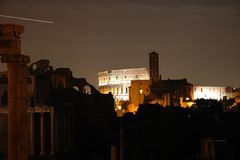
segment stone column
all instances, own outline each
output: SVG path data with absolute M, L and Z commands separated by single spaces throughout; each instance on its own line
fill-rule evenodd
M 34 122 L 35 124 L 34 117 L 34 110 L 31 110 L 30 115 L 30 155 L 33 156 L 35 155 L 35 127 Z
M 50 112 L 51 120 L 51 154 L 50 152 L 52 159 L 53 159 L 55 155 L 55 118 L 54 111 L 52 111 Z
M 44 112 L 41 112 L 40 115 L 40 144 L 41 148 L 40 155 L 43 156 L 45 155 L 45 132 L 44 117 Z
M 67 129 L 66 130 L 67 126 L 66 119 L 67 117 L 66 116 L 67 112 L 66 111 L 62 114 L 63 118 L 62 116 L 63 119 L 61 127 L 62 125 L 62 128 L 63 132 L 62 130 L 63 135 L 62 133 L 63 142 L 62 145 L 63 143 L 62 148 L 65 153 L 67 150 L 67 146 L 68 148 L 67 143 L 67 133 L 66 135 Z
M 202 159 L 211 160 L 215 160 L 215 143 L 214 139 L 210 138 L 203 138 L 201 141 L 201 157 Z
M 29 136 L 27 105 L 27 63 L 30 62 L 30 57 L 22 55 L 3 55 L 1 59 L 2 63 L 7 63 L 8 73 L 8 160 L 27 160 L 29 152 L 28 145 Z
M 117 160 L 117 146 L 115 145 L 111 145 L 111 160 Z
M 59 141 L 59 112 L 55 112 L 55 153 L 56 155 L 59 151 L 59 144 L 60 146 Z
M 119 136 L 120 140 L 119 138 L 120 143 L 119 141 L 120 145 L 120 160 L 124 160 L 125 158 L 125 149 L 124 138 L 124 134 L 123 123 L 122 125 L 123 121 L 122 123 L 123 120 L 121 116 L 120 123 L 120 136 L 119 134 L 120 138 Z

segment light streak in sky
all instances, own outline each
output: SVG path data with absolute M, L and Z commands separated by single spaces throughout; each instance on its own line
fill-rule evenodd
M 1 15 L 0 13 L 0 17 L 7 18 L 16 19 L 20 20 L 29 21 L 43 23 L 53 24 L 55 22 L 49 21 L 36 19 L 21 17 L 12 16 L 6 15 Z

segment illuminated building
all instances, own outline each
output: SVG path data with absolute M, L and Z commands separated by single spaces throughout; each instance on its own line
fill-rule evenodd
M 149 86 L 151 85 L 151 81 L 149 80 L 133 80 L 132 82 L 131 80 L 130 94 L 129 96 L 131 104 L 129 105 L 128 110 L 132 111 L 130 112 L 135 112 L 137 110 L 138 106 L 144 102 L 145 97 L 149 95 L 150 94 L 150 90 Z
M 238 88 L 227 87 L 209 86 L 194 86 L 194 99 L 211 99 L 218 100 L 231 99 L 235 99 L 236 103 L 240 103 L 240 89 Z
M 104 94 L 108 94 L 110 92 L 112 93 L 116 101 L 125 100 L 123 101 L 129 100 L 129 88 L 131 85 L 131 81 L 138 80 L 149 80 L 149 73 L 147 69 L 145 68 L 132 68 L 130 69 L 123 69 L 107 71 L 100 72 L 98 73 L 99 87 L 99 91 Z
M 184 107 L 189 106 L 193 103 L 193 85 L 187 82 L 187 79 L 163 80 L 161 79 L 161 75 L 159 75 L 159 66 L 158 53 L 154 52 L 150 52 L 152 53 L 149 53 L 149 61 L 150 75 L 151 83 L 149 84 L 149 88 L 150 92 L 146 94 L 145 94 L 144 98 L 145 102 L 152 103 L 157 103 L 163 106 L 180 106 Z
M 106 71 L 98 73 L 99 87 L 100 92 L 105 94 L 112 93 L 115 99 L 115 102 L 125 101 L 129 101 L 127 108 L 129 112 L 135 112 L 140 104 L 145 103 L 157 103 L 163 106 L 173 106 L 190 107 L 194 102 L 194 100 L 203 98 L 204 99 L 214 99 L 219 100 L 225 98 L 229 99 L 233 98 L 240 101 L 240 92 L 233 92 L 231 88 L 228 92 L 226 87 L 199 86 L 195 86 L 188 82 L 186 78 L 182 79 L 172 79 L 162 80 L 159 71 L 159 54 L 155 52 L 151 52 L 149 55 L 149 74 L 146 68 L 119 69 L 119 70 Z M 120 103 L 116 103 L 116 110 L 122 110 L 123 108 Z
M 160 80 L 157 82 L 151 85 L 150 88 L 151 92 L 149 96 L 146 97 L 146 101 L 150 103 L 157 103 L 163 106 L 181 106 L 183 107 L 190 106 L 193 100 L 193 85 L 187 82 L 187 79 L 172 80 L 168 79 L 169 80 Z
M 136 111 L 139 105 L 145 102 L 150 103 L 158 103 L 163 106 L 190 106 L 193 101 L 193 84 L 188 83 L 186 79 L 174 80 L 161 80 L 161 76 L 159 74 L 159 54 L 155 52 L 151 52 L 149 55 L 149 73 L 146 68 L 121 69 L 119 70 L 106 71 L 98 73 L 99 87 L 99 91 L 102 93 L 107 94 L 111 92 L 115 98 L 117 111 L 120 106 L 122 110 L 122 108 L 118 102 L 122 100 L 127 101 L 129 100 L 128 111 L 132 112 Z
M 110 92 L 112 93 L 114 97 L 116 102 L 118 102 L 122 100 L 125 101 L 130 101 L 130 105 L 128 105 L 128 110 L 135 111 L 136 111 L 137 108 L 139 104 L 143 103 L 144 101 L 145 96 L 149 95 L 150 94 L 150 90 L 149 86 L 152 82 L 156 82 L 160 80 L 159 71 L 159 66 L 158 53 L 154 52 L 150 52 L 152 53 L 149 53 L 149 71 L 145 68 L 139 68 L 123 69 L 108 71 L 100 72 L 98 73 L 99 87 L 99 91 L 102 93 L 107 94 Z
M 210 99 L 219 100 L 224 98 L 225 97 L 229 98 L 229 96 L 227 96 L 227 94 L 226 87 L 222 87 L 210 86 L 194 86 L 194 99 Z
M 226 90 L 227 94 L 227 98 L 231 99 L 235 99 L 236 104 L 237 103 L 240 103 L 240 88 L 235 88 L 227 87 Z
M 170 79 L 166 80 L 162 80 L 160 75 L 159 74 L 159 57 L 158 53 L 154 52 L 150 52 L 152 53 L 149 53 L 149 63 L 150 75 L 151 83 L 149 84 L 150 92 L 146 94 L 145 94 L 144 98 L 145 102 L 152 103 L 157 103 L 163 106 L 190 106 L 193 100 L 193 85 L 187 82 L 187 79 L 171 80 Z

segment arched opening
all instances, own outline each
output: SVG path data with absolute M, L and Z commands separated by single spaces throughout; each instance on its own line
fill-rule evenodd
M 91 87 L 87 85 L 88 86 L 84 86 L 83 89 L 83 93 L 87 94 L 91 94 Z
M 79 87 L 77 86 L 73 86 L 73 90 L 74 89 L 77 91 L 79 91 Z

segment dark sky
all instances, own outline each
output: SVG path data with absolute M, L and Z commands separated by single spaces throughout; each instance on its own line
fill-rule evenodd
M 49 59 L 54 67 L 68 67 L 72 69 L 75 77 L 86 77 L 89 82 L 97 86 L 97 74 L 99 71 L 124 68 L 139 67 L 148 67 L 148 52 L 155 51 L 160 54 L 160 69 L 163 79 L 187 78 L 192 84 L 229 86 L 240 87 L 240 4 L 239 0 L 4 0 L 0 0 L 0 14 L 54 21 L 54 24 L 48 24 L 9 19 L 0 17 L 0 23 L 17 23 L 25 26 L 22 48 L 23 53 L 31 56 L 32 62 L 41 59 Z M 3 63 L 0 68 L 4 68 Z

